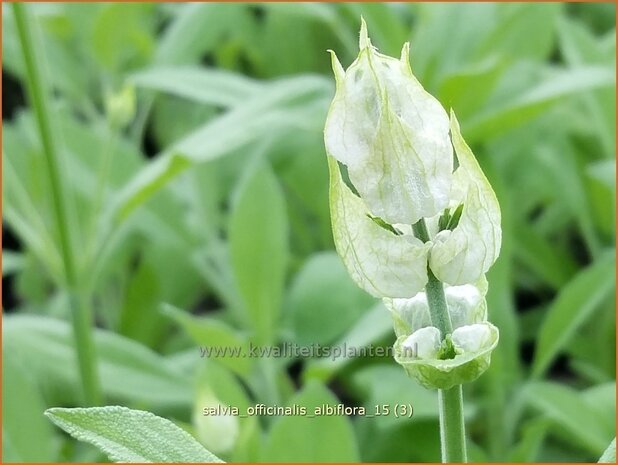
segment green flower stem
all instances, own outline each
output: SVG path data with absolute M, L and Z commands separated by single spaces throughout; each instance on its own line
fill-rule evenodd
M 458 385 L 450 389 L 438 391 L 440 418 L 440 428 L 442 461 L 445 463 L 455 462 L 456 463 L 465 463 L 467 459 L 465 436 L 465 426 L 463 414 L 463 400 L 462 385 Z
M 459 385 L 447 390 L 439 390 L 439 403 L 442 462 L 457 462 L 462 463 L 467 461 L 465 434 L 465 427 L 463 415 L 463 399 L 462 386 Z M 426 286 L 426 293 L 432 324 L 440 330 L 442 339 L 448 334 L 452 333 L 452 325 L 448 311 L 443 285 L 435 276 L 428 266 L 428 282 Z M 412 226 L 414 234 L 421 241 L 426 242 L 430 240 L 425 221 L 423 218 Z
M 24 58 L 28 95 L 33 108 L 40 136 L 50 181 L 53 210 L 57 225 L 66 286 L 69 294 L 78 362 L 86 404 L 93 405 L 100 403 L 100 391 L 97 373 L 91 323 L 92 316 L 86 298 L 79 290 L 79 283 L 75 258 L 72 245 L 66 199 L 60 176 L 60 159 L 53 135 L 52 123 L 41 67 L 41 62 L 36 53 L 42 48 L 33 29 L 33 19 L 29 14 L 27 5 L 20 3 L 12 4 L 18 34 Z

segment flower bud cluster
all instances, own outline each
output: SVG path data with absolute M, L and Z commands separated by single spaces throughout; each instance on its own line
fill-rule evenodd
M 380 54 L 372 45 L 363 20 L 359 42 L 360 54 L 346 71 L 331 51 L 337 89 L 325 125 L 325 139 L 330 175 L 330 208 L 335 246 L 352 278 L 365 291 L 383 299 L 391 311 L 399 338 L 396 345 L 397 360 L 425 386 L 442 388 L 477 378 L 489 365 L 489 354 L 498 341 L 498 329 L 486 321 L 485 289 L 477 287 L 498 256 L 501 243 L 500 210 L 496 197 L 473 154 L 461 135 L 459 124 L 453 112 L 449 116 L 439 102 L 424 89 L 412 73 L 409 62 L 409 44 L 404 45 L 399 59 Z M 432 275 L 445 284 L 446 293 L 453 332 L 445 335 L 432 323 L 424 289 Z M 422 240 L 413 233 L 413 225 L 421 223 L 427 228 L 428 236 Z M 345 180 L 340 166 L 345 166 Z

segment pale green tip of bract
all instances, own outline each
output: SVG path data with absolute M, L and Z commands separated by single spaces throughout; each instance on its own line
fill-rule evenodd
M 337 87 L 342 83 L 345 76 L 345 71 L 343 67 L 339 61 L 336 54 L 333 50 L 329 49 L 327 51 L 331 56 L 331 64 L 335 78 Z
M 410 48 L 410 44 L 409 42 L 405 42 L 402 48 L 400 59 L 401 63 L 405 66 L 409 67 L 410 63 L 409 58 Z
M 361 26 L 359 38 L 359 47 L 360 51 L 364 50 L 364 49 L 372 47 L 372 45 L 368 35 L 367 25 L 363 17 L 361 15 Z

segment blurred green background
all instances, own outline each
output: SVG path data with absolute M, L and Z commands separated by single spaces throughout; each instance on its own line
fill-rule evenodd
M 55 136 L 63 158 L 61 187 L 69 205 L 70 246 L 77 258 L 80 294 L 95 316 L 98 366 L 105 402 L 151 411 L 183 426 L 224 459 L 238 461 L 436 461 L 440 459 L 436 393 L 417 386 L 392 359 L 200 358 L 199 346 L 245 346 L 252 343 L 391 345 L 394 339 L 389 316 L 381 304 L 354 286 L 333 250 L 328 207 L 327 172 L 321 131 L 334 87 L 327 48 L 335 50 L 346 68 L 356 56 L 360 15 L 366 19 L 373 42 L 384 53 L 397 56 L 404 41 L 411 41 L 411 68 L 425 88 L 458 114 L 464 135 L 494 186 L 502 207 L 504 240 L 501 255 L 489 274 L 489 319 L 500 328 L 501 339 L 488 372 L 464 390 L 471 461 L 596 461 L 615 435 L 615 101 L 615 4 L 491 4 L 319 4 L 79 4 L 29 4 L 44 46 L 36 51 L 47 72 L 41 78 L 52 90 Z M 70 311 L 49 182 L 38 131 L 25 91 L 25 70 L 12 10 L 3 4 L 3 29 L 3 461 L 102 461 L 100 452 L 61 433 L 42 414 L 46 407 L 83 405 L 71 330 Z M 412 419 L 327 417 L 202 418 L 194 413 L 206 405 L 301 404 L 340 403 L 351 405 L 413 404 L 415 413 Z

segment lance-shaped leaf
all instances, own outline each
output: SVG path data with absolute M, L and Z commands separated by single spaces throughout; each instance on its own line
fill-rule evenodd
M 400 60 L 378 53 L 369 40 L 365 23 L 363 21 L 360 36 L 360 54 L 345 72 L 333 52 L 332 59 L 337 86 L 336 94 L 330 108 L 325 127 L 325 145 L 328 153 L 347 166 L 350 180 L 373 214 L 390 223 L 413 224 L 421 218 L 434 216 L 448 205 L 453 166 L 452 149 L 448 135 L 448 116 L 438 101 L 424 90 L 412 73 L 409 64 L 409 44 L 404 44 Z
M 364 290 L 377 297 L 411 297 L 421 290 L 427 282 L 427 256 L 430 243 L 424 244 L 413 236 L 407 235 L 398 235 L 382 227 L 368 216 L 369 212 L 363 201 L 353 193 L 343 180 L 336 160 L 329 156 L 328 160 L 330 176 L 330 203 L 333 234 L 336 248 L 353 280 Z
M 220 459 L 202 447 L 193 437 L 170 421 L 145 411 L 133 410 L 118 406 L 87 408 L 49 408 L 45 413 L 55 424 L 77 439 L 94 445 L 106 453 L 112 461 L 128 463 L 162 462 L 209 463 L 221 462 Z
M 495 261 L 499 254 L 501 243 L 500 209 L 496 196 L 473 154 L 461 135 L 459 125 L 454 115 L 451 111 L 451 137 L 459 165 L 454 174 L 454 183 L 451 202 L 458 204 L 463 203 L 463 210 L 457 226 L 452 230 L 441 231 L 435 237 L 429 260 L 430 266 L 434 274 L 442 281 L 452 285 L 471 283 L 479 279 Z

